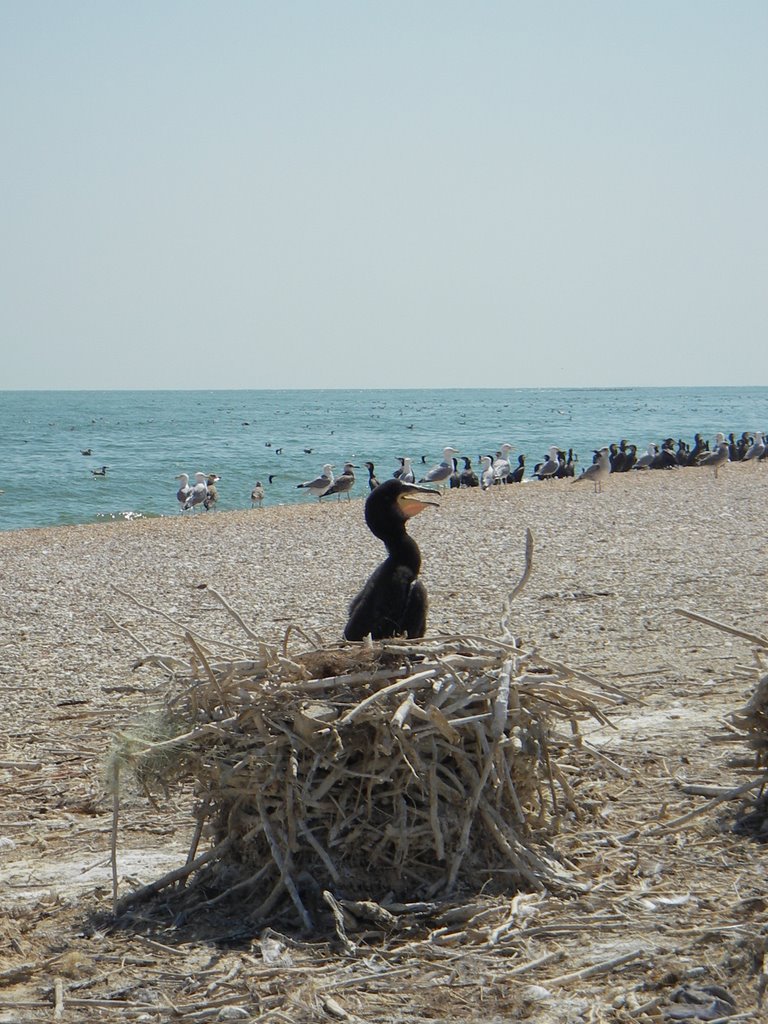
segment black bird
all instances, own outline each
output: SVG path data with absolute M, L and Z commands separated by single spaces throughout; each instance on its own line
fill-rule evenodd
M 418 576 L 421 565 L 421 555 L 417 543 L 405 530 L 407 520 L 437 502 L 424 499 L 422 495 L 436 495 L 435 490 L 389 478 L 370 492 L 365 504 L 365 521 L 372 533 L 386 545 L 388 556 L 372 574 L 362 589 L 349 605 L 349 618 L 344 630 L 346 640 L 360 641 L 370 634 L 374 640 L 404 635 L 414 639 L 423 636 L 426 630 L 427 592 Z
M 369 477 L 368 484 L 369 482 L 369 488 L 371 491 L 379 485 L 379 482 L 375 475 L 375 470 L 373 462 L 365 462 L 364 465 L 368 469 Z
M 462 488 L 479 486 L 479 479 L 471 464 L 471 459 L 466 456 L 462 456 L 464 467 L 460 474 L 460 485 Z
M 96 477 L 104 477 L 107 475 L 107 471 L 108 467 L 103 465 L 100 469 L 91 470 L 92 474 Z
M 525 455 L 520 455 L 518 458 L 518 462 L 517 466 L 510 474 L 508 478 L 508 483 L 520 483 L 523 479 L 525 471 Z

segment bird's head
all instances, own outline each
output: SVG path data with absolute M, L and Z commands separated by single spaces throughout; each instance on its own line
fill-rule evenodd
M 439 507 L 439 502 L 429 499 L 437 496 L 437 492 L 430 488 L 402 482 L 398 479 L 393 478 L 384 482 L 371 492 L 365 503 L 365 521 L 373 534 L 379 536 L 398 521 L 403 524 L 408 520 L 430 506 Z

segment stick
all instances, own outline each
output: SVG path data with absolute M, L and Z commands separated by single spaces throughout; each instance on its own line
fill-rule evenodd
M 500 623 L 503 636 L 507 637 L 511 635 L 509 629 L 509 621 L 511 614 L 511 605 L 513 600 L 522 590 L 527 583 L 533 567 L 533 554 L 534 546 L 533 535 L 529 527 L 526 529 L 526 537 L 525 565 L 523 574 L 511 593 L 505 600 L 504 605 L 502 618 Z
M 699 622 L 730 634 L 738 636 L 758 645 L 764 649 L 768 649 L 768 639 L 759 635 L 748 632 L 725 624 L 702 615 L 679 608 L 675 608 L 675 612 L 695 621 Z
M 639 949 L 627 954 L 604 961 L 598 963 L 579 971 L 570 973 L 541 982 L 544 987 L 568 984 L 573 981 L 583 980 L 601 974 L 610 972 L 615 968 L 637 959 L 645 955 L 647 950 Z
M 186 877 L 205 864 L 220 858 L 232 845 L 231 837 L 227 837 L 214 847 L 203 853 L 193 861 L 168 873 L 157 880 L 123 897 L 119 902 L 115 912 L 115 916 L 124 913 L 127 908 L 133 904 L 146 899 L 179 880 Z
M 677 828 L 694 818 L 707 812 L 724 801 L 734 799 L 751 790 L 764 786 L 768 780 L 768 773 L 764 773 L 760 778 L 746 783 L 710 800 L 705 804 L 671 821 L 655 827 L 643 834 L 654 836 Z

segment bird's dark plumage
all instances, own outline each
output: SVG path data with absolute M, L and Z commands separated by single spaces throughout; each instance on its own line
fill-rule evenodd
M 344 630 L 346 640 L 360 641 L 370 634 L 374 640 L 403 635 L 413 638 L 422 637 L 426 631 L 427 595 L 423 583 L 418 579 L 421 563 L 421 556 L 417 543 L 405 530 L 406 521 L 428 506 L 438 504 L 421 496 L 436 494 L 433 490 L 390 478 L 373 489 L 365 502 L 365 520 L 371 532 L 385 544 L 389 555 L 372 574 L 360 592 L 350 603 L 349 618 Z

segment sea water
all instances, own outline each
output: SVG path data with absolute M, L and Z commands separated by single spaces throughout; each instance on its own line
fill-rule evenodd
M 481 454 L 494 454 L 505 441 L 515 446 L 511 457 L 526 454 L 527 477 L 552 444 L 578 453 L 577 472 L 592 461 L 593 450 L 624 438 L 643 449 L 668 437 L 691 442 L 696 431 L 711 441 L 717 431 L 740 433 L 768 428 L 768 387 L 741 388 L 511 389 L 404 390 L 60 391 L 0 391 L 0 452 L 3 470 L 0 489 L 0 530 L 179 514 L 177 474 L 217 473 L 220 510 L 251 508 L 250 493 L 257 479 L 265 486 L 265 505 L 317 501 L 297 485 L 318 475 L 326 462 L 340 472 L 346 460 L 359 466 L 353 497 L 367 494 L 366 461 L 373 461 L 379 480 L 392 475 L 400 456 L 410 456 L 419 474 L 440 460 L 447 444 L 470 457 L 476 468 Z M 104 477 L 91 471 L 106 466 Z

